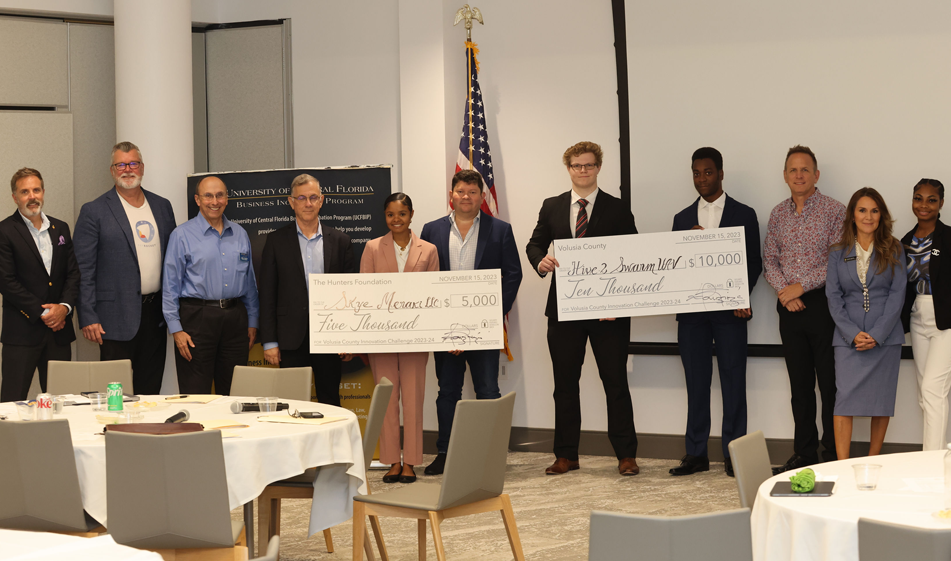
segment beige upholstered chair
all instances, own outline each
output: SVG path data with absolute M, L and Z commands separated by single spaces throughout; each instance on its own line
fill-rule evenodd
M 591 512 L 589 548 L 589 561 L 611 561 L 634 558 L 655 561 L 693 561 L 700 558 L 706 561 L 752 561 L 752 546 L 749 508 L 698 515 L 673 517 L 646 516 L 604 512 Z
M 134 394 L 131 360 L 126 359 L 113 361 L 49 361 L 47 386 L 48 392 L 55 395 L 64 394 L 77 394 L 88 391 L 106 392 L 106 385 L 111 382 L 121 382 L 124 394 Z
M 772 476 L 772 472 L 764 435 L 760 430 L 734 440 L 729 443 L 728 447 L 734 466 L 735 475 L 741 506 L 745 508 L 752 508 L 760 485 Z
M 108 529 L 116 543 L 156 551 L 168 559 L 190 559 L 229 560 L 247 559 L 243 521 L 231 521 L 223 450 L 220 431 L 209 431 L 160 436 L 106 431 L 106 458 Z
M 426 545 L 426 522 L 430 520 L 437 558 L 441 561 L 446 559 L 440 528 L 441 521 L 448 518 L 493 511 L 500 511 L 515 559 L 521 561 L 524 557 L 509 496 L 502 493 L 515 396 L 514 392 L 495 400 L 462 400 L 457 403 L 442 484 L 419 483 L 392 491 L 371 495 L 359 495 L 354 498 L 354 531 L 353 560 L 360 561 L 363 557 L 365 516 L 393 516 L 418 520 L 419 559 L 425 559 Z
M 63 533 L 93 537 L 104 530 L 100 524 L 84 512 L 69 426 L 65 419 L 28 422 L 14 421 L 0 421 L 0 528 Z
M 927 529 L 868 519 L 860 518 L 858 522 L 859 561 L 893 561 L 898 560 L 931 561 L 948 561 L 951 557 L 951 528 Z
M 311 367 L 289 368 L 284 369 L 263 367 L 235 366 L 230 394 L 237 396 L 264 397 L 276 397 L 304 401 L 311 401 L 311 389 L 313 373 Z

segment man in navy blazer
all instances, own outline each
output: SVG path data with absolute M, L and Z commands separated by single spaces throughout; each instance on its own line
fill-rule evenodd
M 482 176 L 474 170 L 461 170 L 452 177 L 450 195 L 454 210 L 447 216 L 424 225 L 420 238 L 436 246 L 442 271 L 490 269 L 501 269 L 502 312 L 504 317 L 512 308 L 522 277 L 521 265 L 511 225 L 480 211 L 484 197 Z M 498 384 L 500 356 L 498 350 L 434 352 L 434 360 L 439 387 L 436 404 L 439 429 L 436 460 L 423 471 L 429 476 L 443 473 L 456 404 L 461 399 L 466 363 L 468 362 L 477 399 L 493 399 L 501 397 Z
M 171 204 L 166 199 L 141 188 L 145 165 L 140 150 L 131 142 L 121 142 L 113 147 L 110 171 L 116 186 L 93 201 L 84 204 L 76 223 L 74 237 L 75 252 L 81 273 L 78 321 L 85 338 L 100 345 L 100 360 L 131 359 L 134 391 L 139 394 L 158 394 L 161 389 L 166 353 L 167 332 L 161 308 L 162 270 L 168 239 L 176 224 Z
M 678 345 L 685 373 L 688 401 L 686 436 L 686 453 L 679 466 L 668 471 L 671 475 L 680 476 L 709 470 L 707 446 L 711 423 L 710 408 L 713 346 L 715 342 L 723 405 L 722 446 L 727 476 L 733 476 L 732 462 L 729 456 L 728 443 L 746 434 L 747 422 L 746 383 L 747 343 L 747 323 L 752 316 L 751 308 L 728 311 L 718 311 L 678 314 Z M 705 147 L 694 151 L 692 158 L 693 183 L 700 197 L 674 217 L 673 231 L 739 226 L 744 227 L 749 288 L 751 294 L 762 269 L 759 228 L 755 211 L 725 194 L 722 188 L 722 155 L 715 148 Z

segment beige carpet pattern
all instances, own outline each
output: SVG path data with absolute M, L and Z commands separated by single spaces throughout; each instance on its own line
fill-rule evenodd
M 512 452 L 508 454 L 505 492 L 510 494 L 526 559 L 542 561 L 587 560 L 589 519 L 592 509 L 654 515 L 685 515 L 740 508 L 735 480 L 725 475 L 722 464 L 711 464 L 711 471 L 684 477 L 671 477 L 667 471 L 679 463 L 672 460 L 637 459 L 642 472 L 634 477 L 619 477 L 615 458 L 582 456 L 580 470 L 559 476 L 545 476 L 544 469 L 554 460 L 550 454 Z M 447 558 L 451 560 L 505 560 L 513 558 L 500 516 L 494 512 L 443 521 L 441 527 Z M 283 501 L 281 556 L 283 561 L 338 560 L 352 559 L 352 524 L 348 522 L 333 528 L 335 553 L 327 553 L 322 534 L 306 537 L 311 500 Z M 417 559 L 416 520 L 382 518 L 381 523 L 388 552 L 392 561 Z M 382 484 L 383 471 L 370 471 L 371 492 L 379 493 L 401 484 Z M 410 485 L 440 481 L 441 477 L 425 477 L 418 468 L 419 481 Z M 428 533 L 428 559 L 435 559 L 431 529 Z M 236 518 L 241 518 L 241 508 L 231 514 Z M 426 465 L 433 456 L 425 456 Z

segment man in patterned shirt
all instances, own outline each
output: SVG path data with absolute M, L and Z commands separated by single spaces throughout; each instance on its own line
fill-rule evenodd
M 829 246 L 839 241 L 846 208 L 841 203 L 820 193 L 816 187 L 820 174 L 815 155 L 808 147 L 797 145 L 788 150 L 783 175 L 792 195 L 772 210 L 768 224 L 764 255 L 765 279 L 777 291 L 780 332 L 790 385 L 792 410 L 795 424 L 794 453 L 784 465 L 772 471 L 777 473 L 818 463 L 818 431 L 815 423 L 816 413 L 815 385 L 818 380 L 822 404 L 822 428 L 823 460 L 836 460 L 834 440 L 833 411 L 836 393 L 834 359 L 832 343 L 835 326 L 830 314 L 824 290 Z

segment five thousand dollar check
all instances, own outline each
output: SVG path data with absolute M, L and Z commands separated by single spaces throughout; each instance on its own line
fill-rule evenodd
M 558 319 L 562 321 L 727 310 L 750 307 L 744 231 L 743 226 L 713 229 L 560 240 L 554 242 L 554 254 L 560 265 L 556 270 Z
M 312 353 L 377 353 L 502 349 L 504 344 L 500 269 L 472 271 L 309 275 L 310 347 Z

